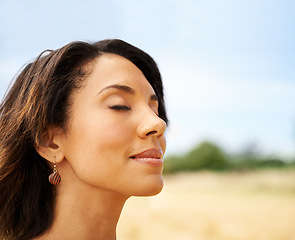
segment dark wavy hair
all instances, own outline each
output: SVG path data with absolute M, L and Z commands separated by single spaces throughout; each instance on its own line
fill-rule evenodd
M 53 212 L 55 201 L 55 188 L 48 181 L 48 177 L 52 171 L 47 161 L 36 152 L 35 147 L 39 145 L 43 134 L 46 133 L 48 126 L 54 125 L 65 129 L 68 121 L 71 104 L 71 94 L 76 89 L 82 87 L 82 81 L 90 74 L 86 67 L 103 53 L 111 53 L 119 55 L 133 62 L 143 73 L 153 88 L 159 100 L 159 116 L 167 123 L 168 121 L 165 108 L 161 75 L 155 62 L 147 53 L 121 40 L 114 39 L 100 41 L 95 43 L 79 42 L 72 42 L 55 51 L 49 50 L 43 52 L 35 60 L 24 67 L 5 96 L 0 106 L 0 239 L 28 240 L 44 234 L 49 229 L 53 221 Z

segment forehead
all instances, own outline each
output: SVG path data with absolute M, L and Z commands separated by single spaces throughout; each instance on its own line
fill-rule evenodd
M 92 70 L 86 81 L 87 81 L 86 85 L 89 85 L 89 87 L 98 89 L 106 87 L 113 84 L 124 84 L 129 86 L 138 90 L 143 90 L 148 91 L 154 94 L 154 90 L 150 84 L 147 80 L 142 72 L 137 66 L 127 59 L 121 56 L 114 54 L 108 53 L 104 53 L 95 60 L 91 65 Z

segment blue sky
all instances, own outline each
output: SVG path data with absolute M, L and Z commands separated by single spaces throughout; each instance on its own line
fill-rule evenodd
M 104 1 L 94 0 L 72 1 L 45 0 L 41 1 L 33 0 L 0 0 L 0 96 L 2 97 L 10 81 L 22 65 L 36 57 L 44 49 L 56 49 L 71 41 L 78 40 L 95 41 L 107 38 L 121 38 L 147 51 L 157 62 L 162 73 L 166 90 L 166 98 L 171 124 L 167 132 L 168 144 L 168 153 L 178 153 L 186 151 L 203 140 L 212 140 L 229 152 L 237 152 L 249 145 L 255 143 L 260 151 L 270 154 L 277 154 L 285 156 L 295 155 L 295 19 L 294 15 L 295 3 L 291 0 L 179 0 L 148 0 L 144 1 L 128 0 L 114 0 Z

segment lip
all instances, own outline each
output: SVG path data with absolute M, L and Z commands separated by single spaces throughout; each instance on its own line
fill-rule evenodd
M 147 164 L 151 166 L 163 166 L 163 153 L 161 149 L 153 148 L 151 149 L 145 150 L 137 154 L 132 155 L 130 158 L 131 159 L 135 161 L 137 161 L 141 163 Z

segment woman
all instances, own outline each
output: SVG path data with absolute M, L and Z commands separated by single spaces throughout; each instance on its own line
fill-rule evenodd
M 1 133 L 0 152 L 0 225 L 1 239 L 50 239 L 87 239 L 91 240 L 100 239 L 109 240 L 116 239 L 116 225 L 125 201 L 131 196 L 150 196 L 160 192 L 163 185 L 162 177 L 163 159 L 166 144 L 164 134 L 167 121 L 161 76 L 153 59 L 143 51 L 121 40 L 103 40 L 93 44 L 82 42 L 73 42 L 55 51 L 45 51 L 33 62 L 27 65 L 19 75 L 4 99 L 0 107 L 0 129 Z

